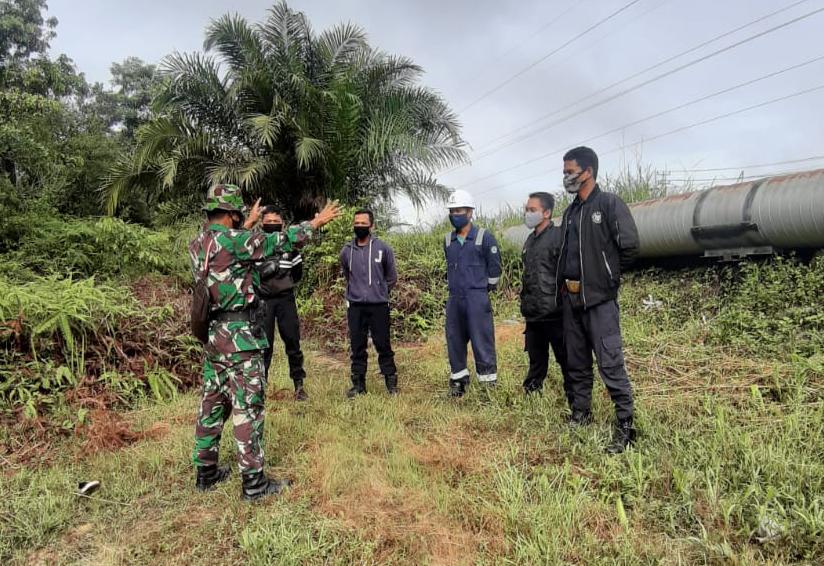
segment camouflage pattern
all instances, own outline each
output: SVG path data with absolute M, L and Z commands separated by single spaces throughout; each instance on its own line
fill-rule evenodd
M 206 356 L 204 367 L 203 389 L 196 427 L 196 438 L 193 459 L 196 466 L 213 465 L 218 463 L 220 438 L 225 421 L 232 415 L 234 435 L 237 447 L 239 469 L 242 474 L 262 471 L 264 462 L 263 435 L 264 419 L 265 381 L 262 354 L 258 351 L 245 351 L 224 355 Z
M 244 205 L 242 197 L 241 190 L 238 186 L 230 184 L 218 184 L 210 188 L 207 195 L 206 203 L 203 208 L 204 211 L 221 210 L 240 212 L 244 212 Z
M 201 404 L 196 427 L 193 460 L 196 466 L 217 464 L 220 438 L 224 423 L 232 413 L 241 474 L 262 471 L 263 463 L 262 439 L 264 416 L 265 382 L 262 351 L 269 345 L 265 335 L 255 336 L 249 321 L 213 321 L 209 328 L 209 339 L 204 349 L 203 387 Z M 309 222 L 289 228 L 282 239 L 278 233 L 268 234 L 243 230 L 233 230 L 219 224 L 210 224 L 190 243 L 189 252 L 195 281 L 206 276 L 210 294 L 211 313 L 243 311 L 255 301 L 255 288 L 259 283 L 259 275 L 254 267 L 255 262 L 303 247 L 313 233 Z M 209 255 L 208 273 L 205 273 L 207 250 Z
M 308 223 L 288 228 L 282 239 L 279 233 L 267 234 L 262 232 L 230 229 L 218 224 L 211 224 L 193 240 L 189 247 L 193 277 L 197 280 L 204 276 L 206 251 L 209 250 L 209 270 L 207 283 L 209 287 L 211 309 L 212 313 L 243 311 L 255 300 L 255 288 L 260 284 L 259 275 L 253 264 L 268 257 L 302 248 L 311 236 L 312 230 Z M 206 346 L 207 353 L 213 354 L 218 353 L 227 354 L 240 351 L 262 350 L 269 346 L 265 336 L 258 337 L 253 334 L 250 323 L 245 321 L 213 321 L 210 326 L 209 341 Z

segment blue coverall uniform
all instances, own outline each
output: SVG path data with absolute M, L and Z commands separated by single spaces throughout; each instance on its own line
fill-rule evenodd
M 473 225 L 462 244 L 454 231 L 447 235 L 444 243 L 446 259 L 449 294 L 446 311 L 446 336 L 449 362 L 451 367 L 451 380 L 469 383 L 469 372 L 467 366 L 467 344 L 471 342 L 478 380 L 482 382 L 493 383 L 497 381 L 497 367 L 493 313 L 488 290 L 497 285 L 501 275 L 501 265 L 498 245 L 493 235 L 484 229 Z

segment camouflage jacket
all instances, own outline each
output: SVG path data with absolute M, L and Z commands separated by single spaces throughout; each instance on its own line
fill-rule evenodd
M 255 301 L 255 289 L 259 283 L 259 275 L 254 267 L 255 263 L 268 257 L 302 248 L 312 235 L 312 229 L 308 222 L 290 228 L 284 233 L 285 237 L 280 239 L 279 234 L 268 234 L 244 230 L 234 230 L 218 224 L 210 224 L 189 244 L 189 252 L 195 282 L 207 275 L 210 295 L 210 308 L 212 313 L 242 311 Z M 209 341 L 206 347 L 207 353 L 230 354 L 236 352 L 263 349 L 268 346 L 266 336 L 256 337 L 252 332 L 251 324 L 247 321 L 212 321 L 209 330 Z M 205 274 L 208 254 L 208 274 Z

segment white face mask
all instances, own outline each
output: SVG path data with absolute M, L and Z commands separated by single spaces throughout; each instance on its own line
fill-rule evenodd
M 564 175 L 563 182 L 566 191 L 573 194 L 578 193 L 583 183 L 583 181 L 578 180 L 583 173 L 583 172 L 583 171 L 577 173 Z
M 537 211 L 526 211 L 524 214 L 524 223 L 529 229 L 533 229 L 539 225 L 544 219 L 543 212 Z

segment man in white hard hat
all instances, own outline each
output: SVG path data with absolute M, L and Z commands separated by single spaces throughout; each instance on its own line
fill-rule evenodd
M 498 245 L 494 236 L 485 229 L 474 226 L 472 222 L 475 206 L 473 197 L 466 191 L 457 190 L 449 197 L 448 204 L 450 222 L 455 230 L 446 235 L 445 244 L 449 295 L 446 312 L 446 335 L 451 374 L 449 393 L 451 397 L 462 397 L 469 380 L 469 373 L 467 365 L 467 344 L 471 341 L 478 381 L 491 387 L 497 383 L 497 366 L 493 315 L 489 292 L 496 289 L 501 275 L 501 266 Z

